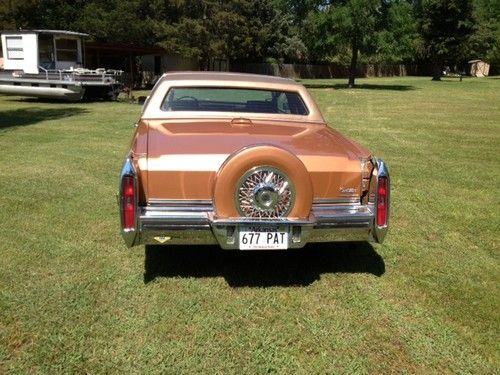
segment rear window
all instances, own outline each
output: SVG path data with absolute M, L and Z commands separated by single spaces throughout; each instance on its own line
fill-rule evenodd
M 184 88 L 178 87 L 173 87 L 168 92 L 162 104 L 162 110 L 167 111 L 186 111 L 241 112 L 279 114 L 307 115 L 308 111 L 299 94 L 295 92 L 278 91 L 257 89 L 231 88 L 195 87 Z

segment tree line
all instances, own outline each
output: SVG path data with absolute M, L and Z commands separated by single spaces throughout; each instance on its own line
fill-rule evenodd
M 354 85 L 355 69 L 358 63 L 404 63 L 422 61 L 433 63 L 437 79 L 444 66 L 456 66 L 474 57 L 493 63 L 500 63 L 500 0 L 71 0 L 4 0 L 0 6 L 0 29 L 36 28 L 73 30 L 89 33 L 92 39 L 102 42 L 132 44 L 142 46 L 160 46 L 169 52 L 198 59 L 201 69 L 208 68 L 211 58 L 240 62 L 258 62 L 267 61 L 313 63 L 339 63 L 350 67 L 349 85 Z

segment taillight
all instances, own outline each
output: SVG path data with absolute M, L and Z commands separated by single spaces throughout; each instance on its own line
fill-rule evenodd
M 384 177 L 379 177 L 378 181 L 377 202 L 377 226 L 383 226 L 387 225 L 388 201 L 388 190 L 387 177 L 383 176 Z
M 122 196 L 121 200 L 122 208 L 122 224 L 124 230 L 131 230 L 135 229 L 136 214 L 135 203 L 135 191 L 134 178 L 131 176 L 124 176 L 122 182 Z

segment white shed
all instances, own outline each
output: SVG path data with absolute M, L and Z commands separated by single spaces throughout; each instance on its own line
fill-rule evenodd
M 83 39 L 87 34 L 69 31 L 59 30 L 19 30 L 17 31 L 4 31 L 1 36 L 3 56 L 4 57 L 3 66 L 4 70 L 21 70 L 25 73 L 35 74 L 39 74 L 39 67 L 46 69 L 59 69 L 61 70 L 73 68 L 82 67 L 84 58 L 83 51 Z
M 487 63 L 481 60 L 476 59 L 478 60 L 471 60 L 467 62 L 470 64 L 470 72 L 471 76 L 476 77 L 485 77 L 489 75 L 489 73 L 490 65 Z

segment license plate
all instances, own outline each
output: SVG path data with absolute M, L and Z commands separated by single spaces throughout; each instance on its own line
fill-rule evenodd
M 256 227 L 242 227 L 239 231 L 239 246 L 240 250 L 263 250 L 284 249 L 288 248 L 288 231 L 279 230 L 274 228 Z

